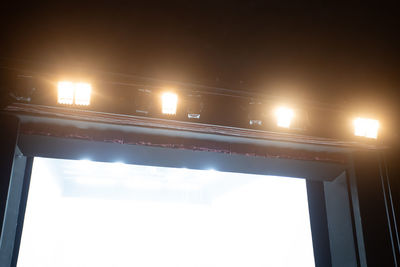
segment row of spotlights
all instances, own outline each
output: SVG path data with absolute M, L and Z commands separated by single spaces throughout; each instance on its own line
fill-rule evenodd
M 58 103 L 63 104 L 90 105 L 91 91 L 91 84 L 79 82 L 75 83 L 66 81 L 58 82 Z M 354 127 L 354 135 L 363 137 L 376 139 L 378 135 L 379 125 L 379 121 L 373 119 L 363 118 L 356 118 L 353 123 Z M 178 95 L 171 92 L 166 92 L 161 95 L 162 103 L 162 113 L 168 115 L 175 115 L 177 111 L 178 99 Z M 291 122 L 295 115 L 295 113 L 293 109 L 285 107 L 278 107 L 275 111 L 276 122 L 278 127 L 286 128 L 290 128 Z
M 361 118 L 357 117 L 359 118 L 354 119 L 353 123 L 354 129 L 354 135 L 357 136 L 375 139 L 377 139 L 378 135 L 379 125 L 379 121 L 377 120 L 366 118 Z M 275 113 L 277 121 L 277 124 L 279 127 L 290 128 L 291 121 L 294 116 L 294 110 L 284 107 L 280 107 L 276 109 Z
M 63 81 L 58 83 L 58 103 L 63 104 L 67 104 L 86 105 L 84 106 L 90 105 L 91 92 L 92 88 L 90 84 L 81 82 L 77 82 L 77 83 L 67 81 Z

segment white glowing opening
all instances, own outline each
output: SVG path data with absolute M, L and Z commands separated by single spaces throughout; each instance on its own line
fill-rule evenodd
M 294 116 L 294 112 L 292 109 L 284 107 L 280 107 L 275 110 L 275 114 L 277 121 L 277 125 L 280 127 L 289 128 L 292 120 Z
M 162 96 L 162 113 L 165 114 L 173 115 L 176 114 L 177 107 L 178 97 L 176 94 L 172 93 L 164 93 Z
M 63 82 L 58 82 L 58 103 L 63 104 L 73 104 L 74 96 L 74 83 L 70 82 L 62 81 Z
M 91 266 L 101 267 L 120 266 L 158 267 L 195 266 L 207 267 L 216 266 L 242 267 L 246 266 L 313 267 L 314 261 L 305 179 L 221 172 L 213 170 L 194 170 L 182 168 L 170 168 L 84 161 L 35 158 L 33 167 L 17 267 L 50 266 L 54 267 Z
M 354 135 L 359 136 L 376 139 L 378 135 L 379 126 L 379 122 L 378 120 L 363 118 L 356 118 L 353 123 L 354 123 Z

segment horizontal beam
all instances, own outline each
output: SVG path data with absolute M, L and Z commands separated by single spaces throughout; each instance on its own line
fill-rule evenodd
M 16 103 L 7 107 L 6 110 L 13 113 L 24 115 L 44 116 L 51 118 L 59 118 L 89 122 L 94 122 L 120 125 L 145 127 L 157 129 L 168 129 L 198 133 L 247 138 L 260 140 L 264 140 L 323 146 L 327 146 L 339 148 L 362 149 L 376 150 L 377 149 L 383 149 L 382 145 L 362 143 L 354 141 L 346 141 L 289 133 L 276 132 L 239 128 L 226 126 L 205 124 L 164 119 L 107 113 L 69 108 L 49 106 Z

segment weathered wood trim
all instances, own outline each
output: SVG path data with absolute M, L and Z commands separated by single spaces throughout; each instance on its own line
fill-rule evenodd
M 180 121 L 156 118 L 144 117 L 129 115 L 114 114 L 69 108 L 37 105 L 16 103 L 7 107 L 6 110 L 17 113 L 22 113 L 35 115 L 86 121 L 115 124 L 169 129 L 205 133 L 225 135 L 268 140 L 320 145 L 340 147 L 350 147 L 366 149 L 381 149 L 382 147 L 372 144 L 366 144 L 353 141 L 346 141 L 310 136 L 288 133 L 266 131 L 206 124 Z
M 305 150 L 288 146 L 284 147 L 274 146 L 262 146 L 228 142 L 174 137 L 168 136 L 147 135 L 130 133 L 109 129 L 98 131 L 91 129 L 85 129 L 77 127 L 68 127 L 51 123 L 35 122 L 21 124 L 21 134 L 30 135 L 37 135 L 98 141 L 135 145 L 141 145 L 214 152 L 230 154 L 239 154 L 251 156 L 319 161 L 341 163 L 345 163 L 347 156 L 343 153 L 321 150 L 317 151 Z M 261 140 L 282 142 L 330 147 L 365 149 L 379 149 L 375 146 L 351 142 L 286 133 L 282 133 L 205 124 L 136 116 L 105 113 L 61 107 L 43 106 L 17 103 L 8 107 L 7 111 L 16 114 L 75 121 L 79 121 L 127 126 L 136 126 L 152 129 L 161 129 L 236 137 Z

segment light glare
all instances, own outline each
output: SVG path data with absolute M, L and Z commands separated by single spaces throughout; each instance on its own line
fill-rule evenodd
M 134 165 L 125 165 L 123 171 L 116 175 L 114 164 L 97 162 L 86 164 L 85 168 L 77 167 L 77 161 L 42 158 L 35 158 L 18 261 L 18 267 L 31 266 L 54 266 L 60 267 L 85 266 L 108 267 L 111 261 L 116 266 L 174 267 L 180 266 L 219 266 L 240 267 L 245 265 L 254 267 L 267 266 L 283 266 L 315 267 L 305 179 L 290 178 L 215 171 L 210 176 L 207 170 L 196 170 Z M 106 228 L 101 242 L 94 238 Z M 110 247 L 103 244 L 115 244 Z
M 378 134 L 379 125 L 379 121 L 378 120 L 363 118 L 356 118 L 353 123 L 354 123 L 354 135 L 359 136 L 376 139 Z
M 280 107 L 275 110 L 275 114 L 277 119 L 277 125 L 280 127 L 289 128 L 291 123 L 291 121 L 294 116 L 294 112 L 292 109 L 284 107 Z
M 60 81 L 62 82 L 58 82 L 58 103 L 61 104 L 67 104 L 71 105 L 74 103 L 77 105 L 88 105 L 90 104 L 91 92 L 92 89 L 90 84 L 88 83 L 84 83 L 80 82 L 76 83 L 67 81 Z
M 88 105 L 90 104 L 91 92 L 92 89 L 90 84 L 86 83 L 76 83 L 75 86 L 75 104 L 78 105 Z
M 162 112 L 163 114 L 174 115 L 176 114 L 178 97 L 175 93 L 164 93 L 162 96 Z
M 63 104 L 73 104 L 74 94 L 74 85 L 72 82 L 62 81 L 63 82 L 58 82 L 58 103 Z

